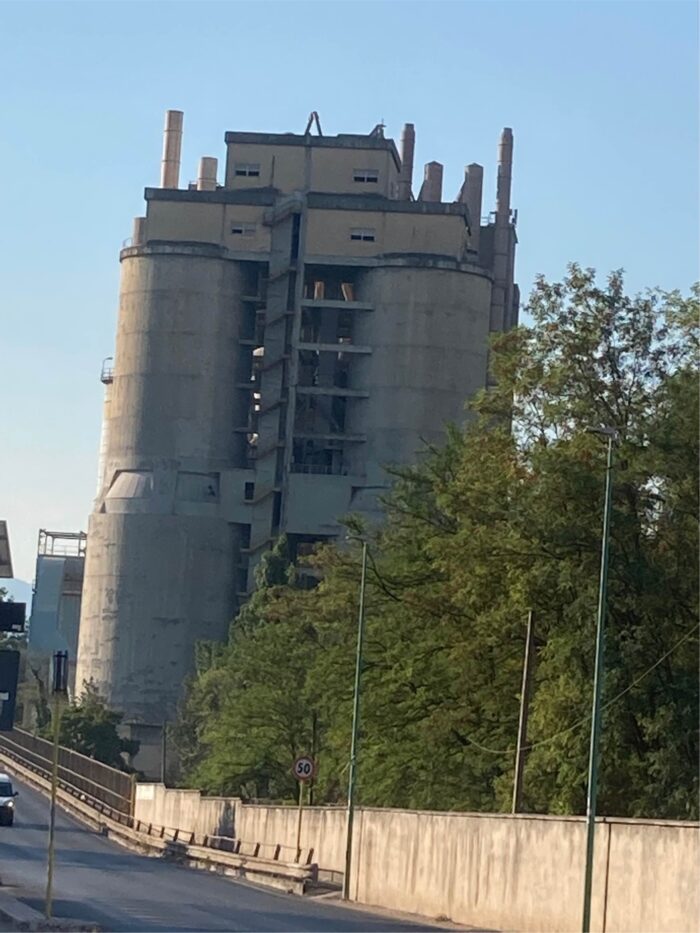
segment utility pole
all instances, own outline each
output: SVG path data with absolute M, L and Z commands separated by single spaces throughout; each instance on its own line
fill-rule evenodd
M 296 843 L 296 859 L 299 860 L 301 856 L 301 835 L 302 825 L 303 803 L 304 781 L 299 781 L 298 794 L 298 811 L 297 820 Z
M 512 813 L 522 812 L 523 774 L 526 756 L 527 731 L 532 678 L 534 666 L 534 615 L 531 609 L 528 615 L 520 706 L 519 723 L 516 752 L 512 807 Z
M 364 629 L 364 615 L 367 557 L 367 541 L 362 541 L 362 563 L 359 606 L 356 661 L 354 691 L 351 749 L 350 755 L 347 808 L 345 865 L 342 894 L 342 898 L 347 901 L 350 897 L 350 878 L 352 863 L 354 811 L 359 723 L 361 678 Z
M 598 772 L 601 723 L 601 699 L 604 670 L 604 632 L 607 598 L 607 584 L 612 491 L 613 447 L 619 433 L 613 428 L 589 429 L 590 433 L 595 433 L 607 437 L 607 457 L 599 590 L 597 618 L 594 677 L 587 797 L 587 830 L 582 933 L 590 933 L 592 883 Z
M 160 779 L 162 784 L 165 785 L 166 781 L 167 742 L 167 722 L 163 721 L 162 725 L 161 746 L 161 758 Z
M 53 737 L 52 771 L 51 786 L 47 863 L 47 877 L 45 899 L 45 914 L 47 919 L 52 919 L 54 863 L 55 859 L 55 818 L 58 774 L 60 723 L 63 699 L 67 692 L 68 666 L 68 652 L 58 652 L 54 654 L 53 675 L 53 711 L 52 715 Z

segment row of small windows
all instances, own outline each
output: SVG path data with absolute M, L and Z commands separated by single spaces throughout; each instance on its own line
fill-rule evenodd
M 240 162 L 234 164 L 234 173 L 236 177 L 247 177 L 256 178 L 260 177 L 261 171 L 260 163 L 244 163 Z M 353 181 L 359 183 L 371 183 L 376 184 L 379 180 L 379 170 L 369 169 L 355 169 L 353 172 Z
M 252 224 L 238 223 L 233 223 L 231 230 L 231 234 L 247 237 L 253 237 L 256 233 L 256 225 Z
M 379 177 L 379 171 L 372 169 L 355 169 L 353 173 L 353 181 L 360 183 L 378 183 Z
M 234 174 L 238 177 L 260 177 L 260 163 L 235 163 L 234 168 Z
M 375 230 L 371 228 L 352 228 L 350 231 L 350 241 L 375 242 L 376 239 Z M 245 223 L 234 223 L 231 228 L 231 234 L 244 237 L 255 237 L 257 230 L 256 225 Z
M 353 228 L 350 232 L 350 239 L 354 241 L 373 242 L 375 241 L 375 233 L 374 229 L 368 228 Z

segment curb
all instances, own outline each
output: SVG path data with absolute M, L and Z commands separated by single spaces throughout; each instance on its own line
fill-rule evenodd
M 15 931 L 27 931 L 31 933 L 35 931 L 65 931 L 69 933 L 81 931 L 88 933 L 98 933 L 101 929 L 97 924 L 63 918 L 56 918 L 49 920 L 39 911 L 29 907 L 20 900 L 0 891 L 0 919 L 10 923 Z

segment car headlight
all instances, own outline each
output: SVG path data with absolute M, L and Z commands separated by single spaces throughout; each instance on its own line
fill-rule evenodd
M 8 801 L 4 803 L 3 806 L 9 808 L 14 808 L 14 802 L 12 801 Z

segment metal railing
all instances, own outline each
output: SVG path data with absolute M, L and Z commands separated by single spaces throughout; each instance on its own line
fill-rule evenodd
M 326 464 L 307 464 L 299 462 L 290 464 L 290 472 L 295 473 L 300 473 L 324 475 L 347 475 L 347 469 Z
M 133 777 L 66 748 L 60 746 L 58 787 L 102 815 L 131 830 L 168 843 L 198 846 L 232 854 L 298 864 L 302 866 L 313 866 L 314 848 L 304 849 L 277 844 L 245 841 L 234 837 L 204 834 L 161 825 L 138 819 L 133 815 L 135 782 Z M 11 733 L 0 733 L 0 754 L 47 781 L 51 780 L 51 757 L 45 757 L 46 747 L 52 751 L 52 743 L 15 728 Z M 77 773 L 66 762 L 78 767 L 97 766 L 93 776 Z M 122 781 L 122 786 L 119 790 L 100 783 L 100 779 L 116 784 Z
M 92 800 L 108 805 L 113 811 L 129 816 L 133 813 L 133 794 L 134 780 L 132 776 L 65 747 L 60 747 L 58 775 L 60 786 L 87 796 Z M 0 751 L 42 775 L 50 777 L 53 747 L 51 742 L 18 729 L 14 729 L 10 732 L 0 734 Z
M 112 383 L 114 378 L 114 362 L 113 357 L 107 357 L 102 364 L 100 379 L 103 384 L 107 385 Z

